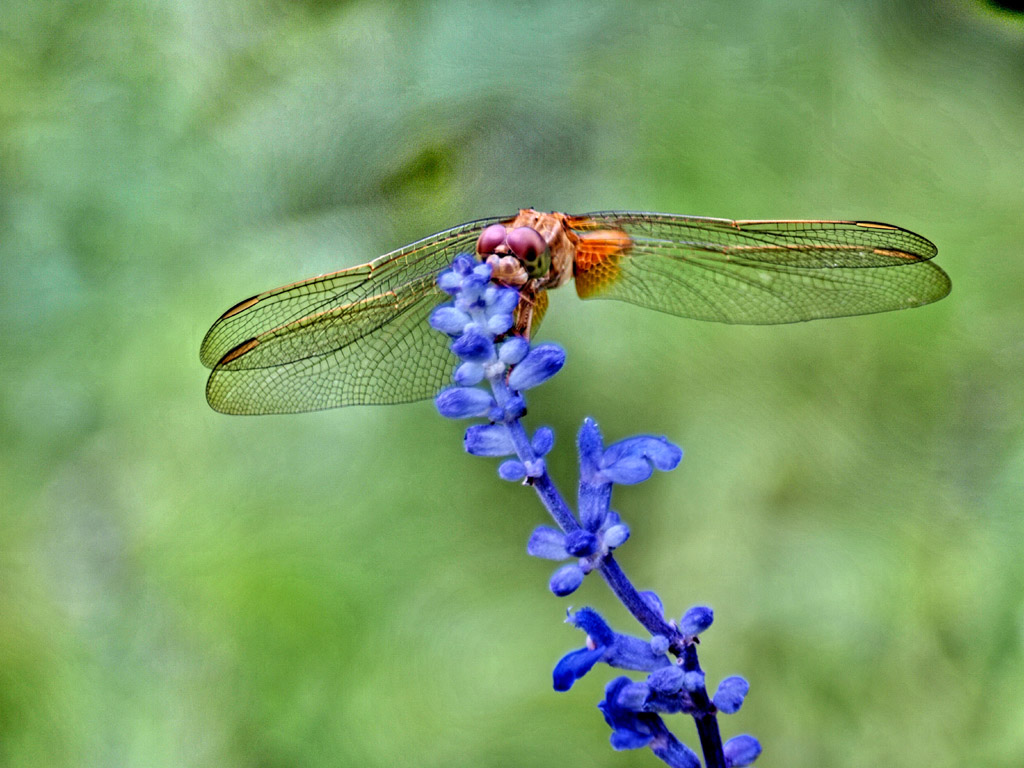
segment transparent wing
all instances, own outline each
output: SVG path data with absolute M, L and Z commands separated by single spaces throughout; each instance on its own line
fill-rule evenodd
M 202 362 L 213 369 L 207 384 L 207 399 L 212 407 L 221 412 L 239 414 L 291 413 L 356 404 L 389 404 L 428 398 L 442 387 L 453 362 L 447 339 L 427 326 L 428 313 L 446 297 L 435 286 L 436 275 L 460 252 L 472 252 L 479 230 L 498 219 L 487 219 L 459 225 L 362 265 L 261 293 L 230 308 L 209 330 L 199 351 Z
M 638 212 L 599 212 L 571 218 L 568 224 L 581 234 L 584 251 L 593 237 L 595 252 L 603 254 L 590 271 L 576 274 L 577 291 L 581 297 L 617 299 L 684 317 L 730 323 L 771 324 L 880 312 L 918 306 L 938 300 L 950 293 L 950 278 L 930 260 L 937 252 L 932 242 L 910 231 L 887 224 L 849 221 L 740 221 Z M 602 233 L 627 232 L 632 243 L 626 250 L 606 257 L 613 249 L 601 244 Z

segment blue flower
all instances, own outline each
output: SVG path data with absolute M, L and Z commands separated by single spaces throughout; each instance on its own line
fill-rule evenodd
M 744 734 L 729 739 L 724 746 L 724 755 L 726 759 L 726 763 L 729 768 L 738 768 L 749 765 L 755 761 L 762 751 L 761 746 L 757 739 L 749 735 Z
M 599 705 L 607 723 L 612 729 L 611 742 L 613 749 L 620 750 L 650 747 L 652 752 L 672 768 L 700 768 L 701 764 L 696 754 L 682 743 L 669 731 L 658 714 L 639 710 L 630 705 L 631 698 L 627 691 L 633 684 L 627 677 L 619 677 L 607 685 L 604 699 Z
M 546 465 L 543 458 L 550 452 L 554 444 L 554 433 L 549 427 L 541 427 L 535 433 L 529 444 L 533 453 L 533 458 L 522 461 L 515 459 L 511 459 L 504 462 L 499 466 L 499 476 L 512 482 L 526 478 L 537 478 L 546 472 Z
M 650 642 L 639 638 L 614 632 L 597 612 L 589 608 L 583 608 L 570 617 L 569 621 L 588 635 L 586 647 L 566 654 L 556 665 L 553 674 L 554 690 L 568 691 L 576 680 L 582 677 L 600 660 L 613 667 L 638 671 L 652 671 L 671 664 L 666 655 L 655 653 Z
M 565 362 L 565 351 L 555 344 L 545 344 L 533 348 L 512 370 L 508 379 L 508 384 L 511 389 L 521 391 L 535 387 L 551 378 L 562 368 Z
M 557 571 L 550 584 L 551 591 L 560 596 L 571 594 L 582 582 L 584 576 L 596 569 L 608 554 L 627 540 L 629 536 L 629 529 L 614 512 L 608 512 L 602 520 L 596 517 L 585 520 L 588 525 L 599 523 L 595 530 L 577 529 L 567 534 L 547 526 L 540 526 L 535 529 L 528 543 L 527 550 L 530 555 L 544 559 L 563 560 L 570 557 L 579 558 L 577 563 L 564 566 Z
M 635 484 L 648 479 L 656 468 L 662 471 L 669 471 L 678 465 L 682 457 L 682 450 L 664 437 L 638 436 L 627 438 L 603 449 L 600 431 L 593 419 L 586 419 L 580 431 L 578 441 L 581 471 L 581 481 L 593 485 L 604 485 L 612 483 Z
M 497 404 L 490 393 L 484 390 L 470 387 L 453 387 L 442 391 L 436 398 L 436 406 L 441 415 L 450 418 L 458 418 L 481 417 L 488 415 Z
M 581 585 L 585 575 L 584 571 L 578 565 L 570 564 L 563 567 L 555 571 L 549 582 L 549 589 L 557 596 L 565 596 L 572 593 Z
M 645 436 L 627 438 L 605 449 L 599 428 L 592 419 L 586 418 L 580 430 L 577 441 L 580 466 L 579 503 L 580 518 L 584 527 L 591 531 L 606 530 L 605 542 L 612 550 L 628 538 L 628 529 L 612 531 L 608 529 L 620 522 L 616 515 L 612 523 L 610 508 L 612 483 L 631 484 L 641 482 L 651 476 L 654 467 L 667 472 L 677 466 L 682 457 L 682 450 L 664 438 Z M 621 535 L 622 541 L 615 542 Z
M 599 705 L 607 723 L 612 729 L 611 741 L 613 748 L 617 750 L 642 748 L 651 743 L 655 736 L 667 730 L 659 716 L 652 713 L 641 713 L 630 707 L 624 706 L 620 703 L 620 692 L 632 683 L 627 677 L 617 677 L 606 686 L 605 698 Z
M 464 442 L 466 451 L 472 455 L 497 457 L 515 454 L 516 450 L 509 428 L 502 424 L 483 425 L 471 426 L 466 430 Z
M 481 363 L 489 362 L 495 359 L 496 355 L 492 337 L 471 323 L 467 328 L 452 344 L 452 351 L 466 362 Z
M 679 630 L 683 635 L 692 636 L 696 636 L 707 630 L 711 625 L 713 621 L 713 610 L 707 606 L 694 606 L 686 611 L 679 623 Z
M 741 676 L 731 676 L 722 680 L 712 700 L 716 708 L 725 714 L 733 714 L 739 710 L 749 690 L 749 683 Z

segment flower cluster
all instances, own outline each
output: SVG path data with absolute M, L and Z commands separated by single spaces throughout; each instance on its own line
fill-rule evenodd
M 617 597 L 651 635 L 649 639 L 616 633 L 593 608 L 581 608 L 567 620 L 587 635 L 585 647 L 567 653 L 553 668 L 554 689 L 565 692 L 600 661 L 614 668 L 648 673 L 642 682 L 623 676 L 609 683 L 599 707 L 612 730 L 611 743 L 616 750 L 646 748 L 674 768 L 701 768 L 700 758 L 669 731 L 661 715 L 683 713 L 694 718 L 707 768 L 749 765 L 762 750 L 755 738 L 741 734 L 722 745 L 716 715 L 738 712 L 749 686 L 741 676 L 722 679 L 713 697 L 709 697 L 696 652 L 697 637 L 711 626 L 714 614 L 706 605 L 690 608 L 679 620 L 667 619 L 657 594 L 636 590 L 612 555 L 630 536 L 629 528 L 610 506 L 614 484 L 636 484 L 652 477 L 654 470 L 669 471 L 679 464 L 683 451 L 663 437 L 645 435 L 628 438 L 606 447 L 595 421 L 586 418 L 577 437 L 579 459 L 578 518 L 549 478 L 544 458 L 555 444 L 552 430 L 543 426 L 530 435 L 519 419 L 526 412 L 523 392 L 548 380 L 565 364 L 564 350 L 553 344 L 534 345 L 511 333 L 519 297 L 516 289 L 491 282 L 491 266 L 461 254 L 437 282 L 453 299 L 432 312 L 430 325 L 452 338 L 451 348 L 461 361 L 453 376 L 455 385 L 436 396 L 438 411 L 449 418 L 484 418 L 488 423 L 468 427 L 464 447 L 473 455 L 505 458 L 498 471 L 501 478 L 532 485 L 559 527 L 540 526 L 533 531 L 526 550 L 535 557 L 568 562 L 556 570 L 548 585 L 560 597 L 576 591 L 588 573 L 599 571 Z
M 513 335 L 499 344 L 496 339 L 511 330 L 519 294 L 514 288 L 491 283 L 491 265 L 475 262 L 470 256 L 460 255 L 438 281 L 439 286 L 453 297 L 453 302 L 438 306 L 431 315 L 429 324 L 453 338 L 451 348 L 461 361 L 452 378 L 457 386 L 443 390 L 435 399 L 439 412 L 449 418 L 487 418 L 491 424 L 472 427 L 466 433 L 465 446 L 468 453 L 480 456 L 519 456 L 502 464 L 499 474 L 506 479 L 537 477 L 545 472 L 543 458 L 553 447 L 553 433 L 547 428 L 538 429 L 526 446 L 520 443 L 526 435 L 517 419 L 525 412 L 525 402 L 521 393 L 544 382 L 560 370 L 565 360 L 564 351 L 556 345 L 543 345 L 532 348 L 526 340 Z M 490 391 L 475 386 L 485 381 L 490 385 Z
M 554 560 L 578 559 L 556 571 L 550 582 L 550 590 L 561 597 L 570 594 L 579 587 L 585 576 L 599 566 L 610 553 L 629 538 L 629 529 L 616 512 L 610 509 L 612 483 L 634 484 L 650 478 L 654 468 L 666 471 L 676 468 L 682 457 L 682 451 L 663 437 L 637 436 L 620 441 L 604 449 L 600 432 L 595 422 L 587 418 L 577 436 L 581 469 L 578 504 L 581 527 L 568 533 L 540 525 L 533 533 L 528 544 L 528 553 L 537 557 Z

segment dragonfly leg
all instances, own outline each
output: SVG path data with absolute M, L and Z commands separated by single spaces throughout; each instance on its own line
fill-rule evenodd
M 537 288 L 529 284 L 520 290 L 520 299 L 515 312 L 515 321 L 511 332 L 524 338 L 530 339 L 534 330 L 538 328 L 546 312 L 548 304 L 548 298 L 547 291 L 542 288 Z

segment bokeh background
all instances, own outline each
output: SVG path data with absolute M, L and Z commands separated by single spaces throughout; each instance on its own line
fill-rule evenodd
M 740 218 L 833 217 L 892 221 L 933 238 L 955 287 L 947 300 L 915 311 L 761 329 L 702 324 L 558 291 L 540 336 L 567 347 L 566 371 L 531 397 L 530 424 L 555 427 L 554 475 L 572 493 L 574 433 L 584 415 L 597 417 L 609 441 L 642 431 L 668 435 L 688 452 L 680 468 L 615 497 L 634 534 L 620 559 L 640 586 L 658 590 L 673 615 L 698 602 L 713 605 L 718 619 L 700 648 L 710 683 L 739 672 L 753 683 L 744 711 L 722 720 L 725 736 L 750 731 L 765 744 L 760 766 L 1021 766 L 1024 751 L 1024 24 L 973 2 L 399 2 L 4 2 L 0 25 L 0 757 L 2 766 L 657 766 L 650 752 L 613 753 L 596 703 L 612 673 L 602 667 L 564 695 L 550 690 L 551 665 L 583 638 L 562 622 L 568 603 L 546 592 L 551 565 L 525 556 L 526 536 L 545 516 L 528 490 L 498 481 L 494 463 L 461 453 L 461 425 L 438 419 L 430 403 L 264 418 L 221 417 L 206 406 L 197 348 L 208 325 L 230 304 L 268 287 L 362 262 L 444 227 L 525 206 L 575 212 L 623 207 Z M 621 631 L 635 628 L 598 580 L 570 600 L 599 607 Z M 676 732 L 696 747 L 691 722 L 675 719 Z

